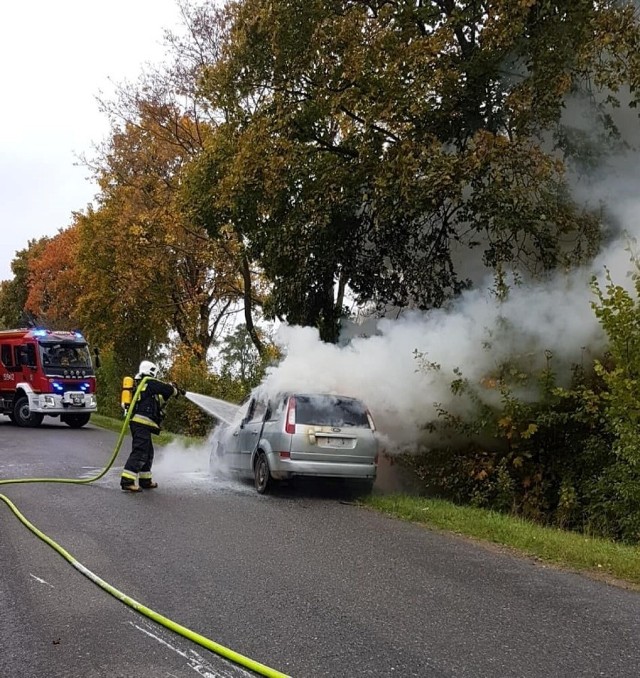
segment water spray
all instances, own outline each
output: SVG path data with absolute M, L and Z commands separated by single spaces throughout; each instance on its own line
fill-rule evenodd
M 23 515 L 9 498 L 0 493 L 0 500 L 4 502 L 25 527 L 52 548 L 77 570 L 101 588 L 134 610 L 170 630 L 236 664 L 268 678 L 288 678 L 287 675 L 232 650 L 181 625 L 145 606 L 114 587 L 87 568 L 60 545 L 40 530 Z M 140 383 L 133 396 L 122 426 L 115 448 L 105 467 L 97 475 L 87 478 L 21 478 L 0 480 L 0 485 L 34 483 L 38 482 L 72 484 L 89 484 L 103 477 L 113 465 L 120 449 L 133 411 L 133 406 L 139 397 L 142 387 L 149 378 L 145 377 Z M 188 392 L 187 398 L 217 418 L 228 423 L 238 408 L 224 401 Z
M 236 417 L 240 407 L 229 402 L 212 397 L 192 392 L 186 392 L 185 397 L 208 414 L 226 424 L 232 424 Z

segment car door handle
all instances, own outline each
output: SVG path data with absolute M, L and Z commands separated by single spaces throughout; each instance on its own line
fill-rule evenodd
M 239 435 L 239 431 L 238 433 L 237 431 L 233 433 L 233 436 L 236 437 Z
M 252 435 L 254 435 L 254 436 L 259 434 L 259 432 L 257 431 L 252 431 Z

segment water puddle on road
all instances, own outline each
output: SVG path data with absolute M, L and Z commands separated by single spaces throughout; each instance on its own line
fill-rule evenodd
M 217 492 L 221 491 L 246 492 L 252 491 L 252 486 L 237 480 L 230 475 L 220 459 L 211 455 L 213 445 L 211 437 L 207 442 L 200 445 L 192 445 L 187 447 L 176 441 L 157 449 L 153 467 L 153 478 L 164 485 L 185 489 L 189 488 Z

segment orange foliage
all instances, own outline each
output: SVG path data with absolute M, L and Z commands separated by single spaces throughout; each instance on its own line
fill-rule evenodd
M 78 240 L 78 228 L 76 223 L 70 227 L 60 231 L 57 235 L 49 240 L 41 254 L 29 261 L 29 291 L 25 306 L 32 313 L 42 321 L 57 329 L 71 329 L 78 326 L 75 310 L 77 300 L 82 291 L 82 287 L 77 262 Z

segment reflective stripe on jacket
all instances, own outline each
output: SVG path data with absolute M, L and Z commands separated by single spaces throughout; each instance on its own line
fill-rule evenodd
M 131 421 L 159 430 L 163 417 L 163 408 L 171 396 L 176 396 L 178 392 L 172 385 L 150 377 L 145 383 L 134 406 L 134 410 L 132 414 Z

